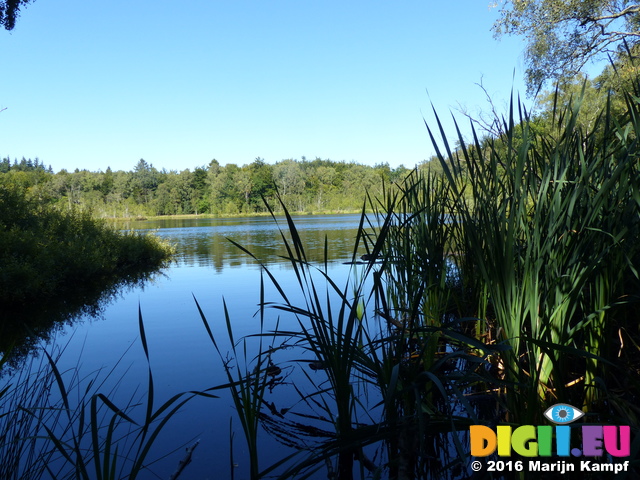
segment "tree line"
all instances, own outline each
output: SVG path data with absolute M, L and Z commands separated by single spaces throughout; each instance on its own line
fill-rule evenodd
M 261 158 L 242 166 L 235 164 L 222 165 L 214 158 L 209 164 L 179 171 L 154 168 L 152 164 L 141 158 L 131 171 L 107 169 L 103 172 L 76 169 L 73 173 L 63 169 L 56 173 L 38 159 L 11 160 L 7 156 L 0 161 L 0 184 L 21 186 L 41 202 L 67 208 L 85 208 L 102 217 L 118 217 L 194 214 L 232 215 L 266 212 L 265 200 L 275 206 L 276 191 L 290 210 L 302 212 L 347 211 L 361 208 L 366 193 L 381 193 L 384 185 L 391 185 L 405 177 L 410 170 L 403 166 L 392 168 L 387 163 L 370 166 L 349 162 L 319 159 L 303 160 L 286 159 L 270 165 Z
M 356 163 L 317 158 L 310 160 L 285 159 L 271 165 L 258 157 L 253 162 L 241 166 L 234 164 L 221 165 L 215 158 L 205 165 L 183 170 L 160 170 L 141 158 L 130 171 L 107 169 L 103 172 L 76 169 L 73 173 L 63 169 L 56 173 L 37 158 L 11 161 L 8 156 L 0 160 L 0 185 L 20 187 L 43 204 L 71 209 L 78 208 L 89 210 L 99 217 L 129 217 L 195 214 L 232 215 L 261 213 L 267 210 L 266 202 L 272 207 L 278 209 L 277 193 L 290 211 L 310 213 L 360 210 L 366 195 L 381 198 L 384 190 L 402 181 L 411 170 L 402 165 L 392 169 L 387 162 L 370 166 Z M 534 129 L 544 138 L 552 138 L 559 134 L 554 126 L 557 122 L 556 116 L 568 105 L 577 102 L 580 106 L 575 119 L 580 129 L 591 131 L 599 116 L 604 114 L 613 122 L 621 121 L 629 98 L 640 98 L 639 70 L 634 56 L 621 55 L 593 79 L 580 74 L 568 80 L 556 82 L 556 89 L 538 94 L 532 112 L 527 113 L 527 128 Z M 516 144 L 499 146 L 508 125 L 498 115 L 472 119 L 482 136 L 479 144 L 472 141 L 470 147 L 492 152 L 497 148 L 517 148 Z M 442 166 L 435 156 L 417 165 L 418 169 L 441 174 Z M 462 155 L 458 168 L 465 168 L 466 163 Z M 460 156 L 460 141 L 453 156 Z M 625 96 L 625 92 L 632 92 L 632 97 Z

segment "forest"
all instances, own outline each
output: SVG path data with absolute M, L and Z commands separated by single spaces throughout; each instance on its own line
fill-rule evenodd
M 217 160 L 211 160 L 208 165 L 177 171 L 159 170 L 142 158 L 129 172 L 111 170 L 92 172 L 86 169 L 70 172 L 63 170 L 56 173 L 38 159 L 12 159 L 8 156 L 0 160 L 0 184 L 19 186 L 43 203 L 68 208 L 80 207 L 92 211 L 97 217 L 120 218 L 163 215 L 203 214 L 224 215 L 252 214 L 266 211 L 264 200 L 272 200 L 277 190 L 291 211 L 312 213 L 317 212 L 359 210 L 362 206 L 364 192 L 381 193 L 383 183 L 391 184 L 404 177 L 410 170 L 402 166 L 391 168 L 388 163 L 372 167 L 352 162 L 317 159 L 297 161 L 289 158 L 270 165 L 259 157 L 249 164 L 241 166 L 234 164 L 221 165 Z

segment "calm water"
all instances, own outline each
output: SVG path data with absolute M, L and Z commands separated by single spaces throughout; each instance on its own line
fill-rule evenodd
M 140 400 L 147 384 L 147 364 L 139 337 L 138 312 L 140 308 L 146 332 L 158 406 L 176 393 L 192 390 L 201 390 L 227 382 L 222 363 L 204 329 L 194 298 L 198 300 L 225 352 L 230 349 L 223 311 L 223 298 L 226 302 L 236 339 L 259 332 L 260 320 L 257 314 L 260 290 L 261 267 L 256 261 L 229 241 L 233 240 L 250 251 L 269 268 L 292 297 L 296 298 L 295 276 L 289 262 L 280 257 L 286 255 L 279 229 L 287 230 L 284 218 L 277 224 L 269 217 L 236 219 L 190 219 L 132 222 L 127 228 L 149 230 L 175 244 L 179 252 L 177 262 L 145 285 L 120 293 L 116 299 L 105 305 L 97 318 L 85 317 L 64 328 L 47 349 L 65 348 L 57 366 L 62 371 L 73 372 L 78 366 L 82 377 L 108 378 L 102 391 L 118 404 L 123 405 L 131 398 Z M 233 416 L 232 401 L 223 389 L 218 399 L 194 399 L 173 419 L 157 444 L 157 450 L 167 453 L 176 448 L 181 449 L 154 465 L 152 469 L 160 478 L 168 478 L 183 455 L 183 444 L 199 439 L 200 444 L 182 478 L 215 479 L 230 477 L 230 420 Z M 295 217 L 295 222 L 307 250 L 308 260 L 321 264 L 324 254 L 326 236 L 330 275 L 341 285 L 348 280 L 354 267 L 343 264 L 351 259 L 359 220 L 357 215 Z M 238 420 L 233 418 L 234 444 L 235 478 L 247 478 L 244 441 Z M 273 442 L 268 435 L 262 434 L 264 445 L 262 467 L 291 451 Z M 294 319 L 283 317 L 276 309 L 267 309 L 265 316 L 265 330 L 270 331 L 279 320 L 282 326 L 297 328 Z M 276 359 L 288 375 L 299 364 L 295 355 L 284 352 Z M 266 300 L 279 301 L 277 291 L 265 280 L 265 296 Z M 284 407 L 288 405 L 275 389 L 270 400 Z M 110 392 L 115 379 L 119 381 L 117 391 Z M 147 478 L 159 478 L 150 474 Z

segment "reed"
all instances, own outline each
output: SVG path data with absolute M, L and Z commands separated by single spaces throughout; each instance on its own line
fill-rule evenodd
M 305 257 L 304 244 L 284 206 L 287 230 L 282 236 L 303 300 L 294 303 L 266 267 L 262 267 L 279 292 L 280 300 L 265 305 L 297 317 L 299 331 L 276 331 L 274 335 L 296 339 L 295 345 L 311 353 L 326 368 L 327 386 L 311 381 L 314 391 L 300 396 L 331 420 L 335 431 L 332 438 L 309 450 L 306 457 L 286 469 L 282 479 L 336 457 L 336 478 L 353 478 L 354 467 L 388 473 L 389 478 L 447 478 L 466 468 L 468 457 L 462 444 L 464 426 L 472 422 L 539 424 L 548 405 L 561 402 L 583 406 L 592 421 L 608 421 L 634 408 L 609 388 L 615 369 L 611 351 L 624 320 L 624 305 L 632 300 L 629 280 L 637 279 L 640 176 L 638 170 L 638 104 L 628 95 L 628 114 L 614 120 L 608 106 L 587 131 L 577 124 L 580 100 L 554 112 L 554 135 L 540 135 L 520 102 L 513 102 L 503 123 L 502 137 L 480 139 L 472 124 L 473 142 L 467 145 L 459 131 L 459 148 L 451 149 L 436 116 L 444 144 L 444 155 L 430 130 L 445 176 L 412 174 L 396 189 L 387 189 L 381 198 L 368 198 L 373 217 L 363 213 L 351 261 L 356 264 L 358 249 L 365 249 L 369 260 L 351 283 L 340 288 L 328 275 L 326 265 L 315 266 Z M 386 460 L 372 466 L 364 455 L 372 445 L 384 445 Z M 374 409 L 366 402 L 373 397 L 380 398 Z
M 437 152 L 456 200 L 454 207 L 461 221 L 457 239 L 469 261 L 460 267 L 460 277 L 477 276 L 476 288 L 487 296 L 478 306 L 478 317 L 492 322 L 495 338 L 509 347 L 501 352 L 502 379 L 508 382 L 506 419 L 523 424 L 534 424 L 542 420 L 542 413 L 548 404 L 563 401 L 583 406 L 587 410 L 597 409 L 600 382 L 606 363 L 601 355 L 605 344 L 613 341 L 611 319 L 625 294 L 624 279 L 637 274 L 633 262 L 637 258 L 638 212 L 637 193 L 638 189 L 637 104 L 628 96 L 628 115 L 618 123 L 612 121 L 608 107 L 588 131 L 581 130 L 576 121 L 580 106 L 579 100 L 554 114 L 555 136 L 540 136 L 531 128 L 529 116 L 521 105 L 512 103 L 502 137 L 480 141 L 475 130 L 471 146 L 459 135 L 460 148 L 454 152 L 443 139 L 446 153 Z M 473 201 L 467 201 L 462 194 L 464 188 L 470 190 Z
M 460 321 L 441 319 L 452 307 L 447 289 L 453 281 L 444 232 L 414 245 L 398 243 L 411 237 L 402 230 L 408 226 L 419 232 L 427 231 L 423 222 L 440 215 L 443 232 L 451 227 L 439 205 L 410 216 L 410 199 L 420 190 L 411 186 L 401 196 L 393 193 L 371 218 L 362 212 L 346 281 L 341 285 L 329 276 L 326 241 L 324 261 L 315 264 L 307 259 L 303 240 L 284 204 L 286 227 L 279 229 L 297 284 L 296 292 L 285 291 L 275 274 L 252 253 L 237 245 L 262 265 L 260 309 L 261 332 L 254 335 L 262 339 L 257 351 L 246 352 L 246 340 L 234 341 L 229 313 L 224 309 L 229 339 L 232 345 L 231 358 L 224 356 L 201 310 L 202 319 L 228 375 L 229 385 L 249 448 L 252 478 L 276 475 L 280 478 L 306 478 L 326 466 L 329 474 L 341 479 L 389 474 L 389 478 L 425 478 L 436 473 L 443 478 L 455 478 L 454 472 L 464 468 L 466 454 L 460 436 L 475 414 L 465 392 L 475 383 L 486 381 L 482 366 L 497 347 L 487 346 L 464 333 Z M 304 371 L 294 371 L 289 377 L 297 400 L 292 406 L 278 411 L 265 399 L 266 383 L 262 368 L 278 350 L 298 351 L 299 365 L 315 365 L 322 381 Z M 262 470 L 257 465 L 257 432 L 260 424 L 296 451 Z M 297 329 L 278 328 L 263 333 L 266 308 L 296 319 Z M 441 261 L 427 264 L 421 248 L 429 242 L 432 254 L 439 250 Z M 264 299 L 264 283 L 267 279 L 274 285 L 279 299 Z M 231 367 L 233 360 L 238 365 L 251 357 L 257 368 Z M 413 290 L 407 293 L 399 288 L 411 281 Z M 362 262 L 357 260 L 364 249 L 369 260 Z M 270 347 L 263 351 L 262 340 L 268 337 Z M 405 211 L 396 210 L 403 201 Z
M 46 370 L 41 358 L 32 358 L 30 362 L 10 377 L 6 370 L 4 371 L 3 386 L 0 390 L 0 478 L 8 480 L 21 480 L 38 479 L 43 476 L 47 464 L 53 454 L 43 440 L 37 438 L 34 434 L 44 422 L 55 424 L 59 417 L 59 412 L 47 408 L 49 395 L 53 380 L 51 373 L 42 375 Z M 4 368 L 9 354 L 0 358 L 0 372 Z M 27 413 L 27 408 L 37 412 L 37 416 Z
M 103 378 L 98 371 L 94 376 L 81 377 L 79 367 L 64 372 L 59 370 L 56 359 L 44 349 L 46 362 L 24 379 L 20 377 L 3 392 L 3 408 L 6 413 L 0 419 L 0 425 L 3 429 L 0 445 L 2 478 L 42 478 L 46 475 L 54 479 L 92 479 L 101 480 L 127 478 L 132 480 L 148 472 L 161 457 L 152 449 L 158 437 L 175 414 L 195 396 L 215 398 L 211 391 L 178 393 L 160 405 L 156 405 L 153 377 L 150 366 L 144 397 L 140 399 L 132 397 L 120 408 L 110 398 L 114 397 L 120 381 L 112 377 L 117 365 Z M 142 316 L 139 310 L 139 321 L 141 342 L 148 362 L 149 354 Z
M 237 343 L 234 336 L 231 319 L 225 302 L 223 300 L 224 314 L 228 337 L 231 347 L 232 358 L 226 356 L 221 349 L 215 337 L 205 314 L 194 296 L 199 313 L 209 337 L 223 365 L 229 383 L 216 388 L 228 388 L 231 393 L 236 413 L 239 419 L 247 445 L 250 476 L 252 480 L 260 478 L 259 461 L 259 448 L 258 435 L 260 422 L 261 410 L 266 391 L 272 380 L 277 374 L 275 369 L 281 370 L 272 363 L 270 350 L 265 351 L 263 343 L 264 315 L 264 307 L 260 307 L 260 325 L 259 344 L 254 357 L 253 369 L 250 369 L 246 338 Z M 230 477 L 234 479 L 233 438 L 233 431 L 231 431 L 231 466 Z M 264 283 L 261 277 L 260 304 L 264 306 Z M 245 360 L 243 367 L 239 364 L 233 365 L 234 361 L 239 362 L 241 358 Z M 238 349 L 241 343 L 242 349 Z

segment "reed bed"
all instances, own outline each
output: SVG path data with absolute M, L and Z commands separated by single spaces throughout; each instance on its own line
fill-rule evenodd
M 443 261 L 430 277 L 397 260 L 398 254 L 387 251 L 390 240 L 387 236 L 401 231 L 404 214 L 388 212 L 373 221 L 363 212 L 350 263 L 351 272 L 343 285 L 330 278 L 326 253 L 324 263 L 313 264 L 307 260 L 303 242 L 290 215 L 286 212 L 286 228 L 282 228 L 282 240 L 297 281 L 297 292 L 287 292 L 266 265 L 262 264 L 263 278 L 273 283 L 280 298 L 260 301 L 261 326 L 266 308 L 296 318 L 296 328 L 286 329 L 275 326 L 272 331 L 255 334 L 258 339 L 269 339 L 256 351 L 246 352 L 246 339 L 235 341 L 229 316 L 225 311 L 229 341 L 233 345 L 230 358 L 224 357 L 202 311 L 201 317 L 225 368 L 252 461 L 251 478 L 308 478 L 323 470 L 340 479 L 363 477 L 413 478 L 416 472 L 440 478 L 454 478 L 465 469 L 464 427 L 478 417 L 464 392 L 487 375 L 479 366 L 485 356 L 496 352 L 500 347 L 486 345 L 460 330 L 458 319 L 444 322 L 437 318 L 447 311 L 446 281 L 426 288 L 425 284 L 453 265 Z M 291 390 L 292 402 L 279 410 L 265 398 L 270 368 L 280 368 L 273 361 L 280 352 L 292 352 L 298 370 L 274 388 Z M 294 450 L 292 454 L 262 469 L 258 468 L 257 431 L 259 423 Z M 382 278 L 393 268 L 396 275 L 402 268 L 406 275 L 418 275 L 414 280 L 419 293 L 401 296 L 397 286 Z M 412 301 L 416 294 L 428 299 L 429 303 Z M 395 212 L 395 199 L 385 205 Z M 369 260 L 358 261 L 363 251 Z M 440 296 L 433 299 L 429 296 L 435 292 Z M 455 279 L 449 274 L 447 283 Z
M 258 368 L 229 380 L 243 417 L 248 413 L 278 438 L 297 438 L 291 455 L 264 469 L 254 468 L 251 477 L 308 478 L 325 469 L 329 478 L 451 479 L 471 476 L 466 432 L 469 424 L 543 425 L 543 412 L 554 403 L 568 403 L 583 408 L 588 422 L 631 425 L 638 432 L 638 326 L 631 309 L 638 298 L 640 199 L 639 147 L 640 109 L 633 95 L 627 95 L 627 114 L 613 119 L 608 106 L 588 130 L 578 124 L 579 100 L 553 112 L 553 135 L 541 134 L 521 104 L 514 100 L 503 122 L 503 136 L 481 139 L 472 126 L 472 143 L 467 143 L 460 133 L 456 150 L 449 145 L 436 114 L 436 124 L 442 141 L 429 129 L 444 175 L 416 172 L 378 198 L 368 198 L 362 217 L 351 260 L 353 274 L 340 286 L 328 274 L 327 263 L 314 264 L 305 257 L 304 244 L 288 211 L 281 237 L 298 282 L 298 296 L 286 291 L 266 265 L 262 265 L 265 278 L 275 286 L 280 299 L 261 299 L 261 309 L 275 309 L 297 318 L 297 328 L 258 334 L 270 336 L 270 350 L 251 353 Z M 309 355 L 327 377 L 321 382 L 302 367 L 292 383 L 298 399 L 289 407 L 275 412 L 262 398 L 265 383 L 257 383 L 266 358 L 273 359 L 279 349 L 300 351 L 300 366 Z M 247 441 L 254 441 L 258 423 L 253 423 Z M 249 393 L 258 397 L 246 398 L 248 385 L 262 385 Z M 317 437 L 315 442 L 304 442 L 305 435 Z
M 456 241 L 465 253 L 465 261 L 459 265 L 461 278 L 473 277 L 476 291 L 484 293 L 479 299 L 477 318 L 487 319 L 491 337 L 509 347 L 500 354 L 501 378 L 515 387 L 507 389 L 505 419 L 522 424 L 537 424 L 543 420 L 542 413 L 548 405 L 563 401 L 601 415 L 600 421 L 610 421 L 603 397 L 612 355 L 617 344 L 616 319 L 624 304 L 637 300 L 637 278 L 639 206 L 637 194 L 640 181 L 638 173 L 637 118 L 638 106 L 629 95 L 627 116 L 619 123 L 613 122 L 607 109 L 587 132 L 577 122 L 580 101 L 554 114 L 555 137 L 537 135 L 521 106 L 511 108 L 503 137 L 482 142 L 474 134 L 474 144 L 467 146 L 462 140 L 459 151 L 440 157 L 448 182 L 454 192 L 453 206 L 460 224 Z M 464 189 L 470 189 L 472 202 L 461 195 Z

